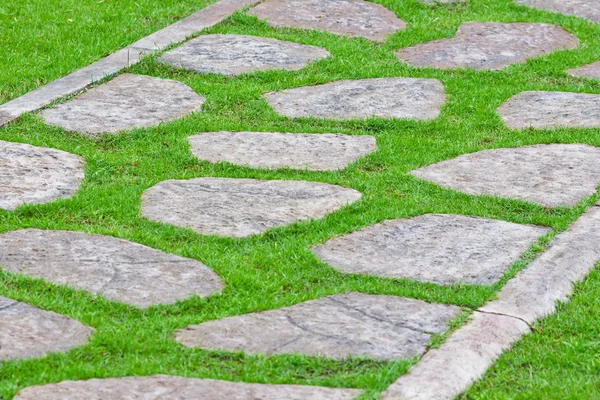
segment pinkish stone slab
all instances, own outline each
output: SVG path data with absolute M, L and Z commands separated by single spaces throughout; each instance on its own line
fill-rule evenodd
M 567 73 L 573 76 L 578 77 L 583 77 L 596 79 L 600 79 L 600 61 L 594 63 L 577 68 L 567 70 Z
M 564 14 L 577 16 L 595 22 L 600 23 L 600 2 L 597 0 L 516 0 L 516 3 L 536 8 L 560 13 Z

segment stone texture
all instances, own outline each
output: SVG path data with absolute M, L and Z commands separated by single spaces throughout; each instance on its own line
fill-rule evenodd
M 600 23 L 600 3 L 596 0 L 516 0 L 517 4 L 525 5 L 536 8 L 580 17 L 595 22 Z
M 422 67 L 432 67 L 445 69 L 460 68 L 470 68 L 486 70 L 493 70 L 500 69 L 514 63 L 524 62 L 528 59 L 546 54 L 556 50 L 575 48 L 578 44 L 578 39 L 559 26 L 539 23 L 508 23 L 486 22 L 470 22 L 460 26 L 454 38 L 443 39 L 402 49 L 396 54 L 399 58 L 410 65 Z
M 67 130 L 75 131 L 94 136 L 107 132 L 116 132 L 129 129 L 154 126 L 161 122 L 173 120 L 195 111 L 199 111 L 204 101 L 203 97 L 198 95 L 190 88 L 181 82 L 139 75 L 123 74 L 110 81 L 53 108 L 43 110 L 41 114 L 47 123 L 61 127 Z
M 342 169 L 355 160 L 374 151 L 376 147 L 376 139 L 371 136 L 353 136 L 338 134 L 302 134 L 259 132 L 208 132 L 187 138 L 192 148 L 192 152 L 198 159 L 213 162 L 220 162 L 224 161 L 254 168 L 284 168 L 305 169 L 318 171 Z
M 429 214 L 408 219 L 391 220 L 330 240 L 323 245 L 315 247 L 313 251 L 320 259 L 343 272 L 375 275 L 384 277 L 403 278 L 446 284 L 461 282 L 473 284 L 492 284 L 500 278 L 506 269 L 542 235 L 547 232 L 547 228 L 510 223 L 502 221 L 456 215 Z
M 320 85 L 303 87 L 276 92 L 269 93 L 264 96 L 278 114 L 290 117 L 310 117 L 340 119 L 379 117 L 424 120 L 436 119 L 439 115 L 441 107 L 446 101 L 444 89 L 440 82 L 434 79 L 410 78 L 378 78 L 372 79 L 339 81 Z
M 583 77 L 596 79 L 600 79 L 600 61 L 594 63 L 577 68 L 567 70 L 567 73 L 573 76 L 578 77 Z
M 460 156 L 456 158 L 431 165 L 411 172 L 415 176 L 443 186 L 474 195 L 492 195 L 538 203 L 547 207 L 572 206 L 584 198 L 595 193 L 596 187 L 600 182 L 600 148 L 585 145 L 569 144 L 553 144 L 549 145 L 537 145 L 519 148 L 494 149 Z
M 200 36 L 191 40 L 179 47 L 166 53 L 158 59 L 160 61 L 176 67 L 188 69 L 201 73 L 209 73 L 231 75 L 238 75 L 250 72 L 271 70 L 275 69 L 298 70 L 304 68 L 309 62 L 329 57 L 329 52 L 321 48 L 268 38 L 242 35 L 229 35 L 215 34 Z
M 76 321 L 61 315 L 36 308 L 23 303 L 0 297 L 0 360 L 7 360 L 28 358 L 41 356 L 51 352 L 67 351 L 74 347 L 87 343 L 88 337 L 92 333 L 92 329 Z
M 84 177 L 84 161 L 78 156 L 62 151 L 50 148 L 36 147 L 25 144 L 0 141 L 0 208 L 12 210 L 26 203 L 40 204 L 49 202 L 55 199 L 71 197 L 78 190 Z
M 57 284 L 63 284 L 102 295 L 111 300 L 116 300 L 136 306 L 145 307 L 155 304 L 169 304 L 193 295 L 207 296 L 221 290 L 223 286 L 218 276 L 209 268 L 197 261 L 169 254 L 138 244 L 108 236 L 68 231 L 48 231 L 33 229 L 25 229 L 0 235 L 0 266 L 6 270 L 44 279 Z
M 319 30 L 350 37 L 362 37 L 377 41 L 385 41 L 387 36 L 407 27 L 406 23 L 400 19 L 390 10 L 378 4 L 360 0 L 267 0 L 249 11 L 248 14 L 266 20 L 268 24 L 274 27 L 286 27 Z
M 318 182 L 217 178 L 198 178 L 189 180 L 170 180 L 162 182 L 147 190 L 142 197 L 142 215 L 152 220 L 193 229 L 198 233 L 237 237 L 245 237 L 264 232 L 270 228 L 321 217 L 361 198 L 360 192 L 347 188 Z
M 78 400 L 82 399 L 91 400 L 125 399 L 148 400 L 162 399 L 177 400 L 323 400 L 350 400 L 361 394 L 362 390 L 348 389 L 337 389 L 311 386 L 254 384 L 172 376 L 157 375 L 148 377 L 133 377 L 98 379 L 79 381 L 65 381 L 55 384 L 25 388 L 18 393 L 14 400 Z

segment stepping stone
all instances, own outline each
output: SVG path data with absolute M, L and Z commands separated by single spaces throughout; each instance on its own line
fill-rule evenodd
M 397 17 L 394 12 L 378 4 L 361 0 L 267 0 L 250 10 L 248 14 L 265 20 L 270 25 L 277 28 L 286 27 L 326 31 L 335 34 L 351 37 L 362 37 L 376 41 L 385 41 L 387 36 L 407 27 L 406 23 Z
M 29 387 L 20 391 L 14 399 L 19 400 L 78 400 L 82 399 L 93 400 L 122 399 L 150 400 L 161 399 L 192 400 L 308 400 L 351 400 L 360 395 L 363 391 L 354 389 L 339 389 L 309 386 L 290 385 L 254 384 L 238 382 L 231 382 L 207 379 L 187 378 L 175 376 L 156 375 L 148 377 L 133 377 L 98 379 L 78 381 L 65 381 L 55 384 Z
M 487 150 L 461 156 L 412 171 L 412 175 L 458 191 L 473 195 L 490 195 L 538 203 L 546 207 L 573 206 L 582 199 L 595 193 L 600 180 L 600 148 L 585 145 L 571 144 L 552 144 L 523 147 Z
M 264 168 L 273 169 L 282 168 L 305 169 L 319 171 L 342 169 L 359 158 L 372 152 L 376 149 L 376 139 L 371 136 L 352 136 L 340 134 L 300 134 L 257 132 L 207 132 L 188 138 L 192 148 L 192 153 L 201 160 L 213 162 L 219 162 L 223 161 L 255 168 Z
M 578 44 L 578 39 L 559 26 L 539 23 L 522 23 L 470 22 L 460 26 L 455 37 L 448 39 L 442 39 L 402 49 L 397 54 L 398 58 L 411 65 L 421 67 L 432 67 L 444 69 L 461 68 L 471 68 L 485 70 L 497 70 L 514 63 L 521 63 L 530 58 L 540 56 L 558 50 L 575 48 Z
M 156 304 L 169 304 L 194 295 L 204 297 L 221 290 L 223 286 L 219 277 L 209 268 L 197 261 L 169 254 L 138 244 L 108 236 L 80 232 L 25 229 L 0 235 L 0 265 L 3 269 L 79 289 L 83 289 L 110 299 L 141 307 L 146 307 Z
M 25 144 L 0 141 L 0 208 L 9 210 L 13 210 L 22 205 L 29 203 L 38 204 L 47 203 L 55 199 L 72 197 L 79 188 L 84 176 L 83 168 L 85 163 L 80 157 L 66 152 L 50 148 L 36 147 Z
M 526 225 L 522 225 L 495 220 L 457 215 L 430 214 L 408 219 L 391 220 L 330 240 L 323 245 L 315 247 L 311 250 L 323 261 L 343 272 L 350 273 L 367 274 L 386 277 L 411 279 L 442 284 L 461 282 L 473 284 L 492 284 L 500 278 L 508 267 L 513 263 L 541 236 L 547 232 L 548 228 Z
M 502 105 L 497 110 L 507 127 L 514 129 L 522 129 L 531 128 L 538 129 L 567 128 L 593 128 L 600 127 L 600 95 L 579 93 L 558 92 L 530 91 L 520 93 L 507 101 Z
M 269 93 L 265 95 L 267 101 L 279 114 L 289 117 L 309 117 L 339 119 L 347 119 L 377 117 L 422 120 L 436 119 L 439 115 L 441 107 L 446 101 L 444 88 L 438 80 L 434 79 L 412 78 L 378 78 L 371 79 L 339 81 L 315 86 L 310 86 Z
M 576 16 L 595 22 L 600 22 L 600 3 L 596 0 L 516 0 L 516 3 L 540 9 Z
M 325 58 L 331 54 L 322 48 L 268 38 L 240 35 L 227 35 L 215 34 L 201 36 L 187 42 L 183 45 L 164 54 L 158 61 L 180 68 L 184 68 L 201 73 L 209 73 L 229 75 L 238 75 L 250 72 L 271 70 L 275 69 L 296 70 L 304 68 L 309 62 Z
M 23 303 L 0 297 L 0 360 L 6 360 L 21 359 L 41 356 L 51 352 L 62 352 L 87 343 L 88 339 L 92 332 L 91 328 L 83 325 L 79 322 L 58 314 L 42 310 Z
M 578 68 L 572 69 L 567 70 L 567 73 L 575 77 L 584 77 L 589 78 L 600 79 L 600 61 L 584 66 Z
M 162 122 L 177 119 L 195 111 L 200 111 L 205 99 L 197 94 L 190 88 L 181 82 L 139 75 L 123 74 L 108 82 L 93 88 L 69 101 L 42 111 L 41 114 L 46 123 L 64 128 L 66 130 L 79 132 L 94 137 L 102 133 L 117 132 L 130 129 L 154 126 Z
M 413 357 L 423 354 L 433 333 L 441 333 L 448 329 L 448 322 L 460 312 L 460 307 L 437 304 L 431 304 L 424 301 L 390 296 L 349 293 L 305 302 L 289 307 L 206 322 L 177 332 L 175 338 L 185 346 L 232 351 L 243 351 L 253 354 L 277 354 L 296 353 L 313 356 L 323 356 L 341 359 L 352 356 L 391 360 Z
M 162 182 L 147 190 L 142 197 L 142 215 L 152 220 L 192 229 L 199 233 L 236 237 L 245 237 L 264 232 L 273 227 L 285 226 L 292 223 L 321 217 L 361 198 L 361 193 L 352 189 L 318 182 L 217 178 L 199 178 L 188 180 L 170 180 Z

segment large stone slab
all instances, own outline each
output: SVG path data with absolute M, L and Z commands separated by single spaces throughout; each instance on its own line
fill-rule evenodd
M 350 37 L 362 37 L 377 41 L 385 41 L 388 35 L 406 28 L 407 24 L 396 16 L 392 11 L 378 4 L 361 0 L 267 0 L 250 10 L 248 14 L 266 20 L 268 24 L 274 27 L 286 27 L 319 30 Z
M 36 147 L 25 144 L 0 141 L 0 208 L 12 210 L 26 203 L 40 204 L 49 202 L 55 199 L 71 197 L 79 188 L 84 177 L 83 169 L 85 162 L 78 156 L 62 151 L 50 148 Z
M 259 132 L 207 132 L 188 138 L 194 155 L 201 160 L 213 162 L 227 162 L 249 166 L 253 168 L 282 168 L 305 169 L 318 171 L 342 169 L 360 157 L 373 152 L 376 147 L 376 139 L 371 136 L 352 136 L 340 134 L 302 134 Z
M 410 65 L 422 67 L 432 67 L 445 69 L 460 68 L 470 68 L 486 70 L 493 70 L 500 69 L 514 63 L 524 62 L 528 59 L 546 54 L 556 50 L 575 48 L 578 44 L 578 39 L 559 26 L 539 23 L 509 23 L 487 22 L 470 22 L 460 26 L 454 38 L 438 40 L 402 49 L 396 53 L 399 58 Z
M 199 111 L 205 99 L 181 82 L 139 75 L 123 74 L 108 82 L 92 89 L 66 102 L 42 111 L 41 114 L 46 123 L 92 136 L 96 136 L 102 133 L 154 126 L 161 122 L 173 120 L 195 111 Z
M 290 117 L 311 117 L 337 119 L 344 119 L 378 117 L 423 120 L 435 119 L 439 116 L 441 107 L 446 101 L 444 88 L 438 80 L 434 79 L 410 78 L 377 78 L 369 79 L 340 81 L 314 86 L 310 86 L 269 93 L 265 96 L 270 105 L 280 114 Z
M 573 76 L 578 77 L 583 77 L 596 79 L 600 79 L 600 61 L 594 63 L 577 68 L 567 70 L 567 73 Z
M 133 377 L 98 379 L 79 381 L 65 381 L 55 384 L 29 387 L 20 391 L 14 399 L 19 400 L 78 400 L 82 399 L 91 400 L 125 399 L 148 400 L 162 399 L 183 400 L 301 400 L 350 400 L 360 395 L 363 391 L 354 389 L 338 389 L 310 386 L 288 385 L 253 384 L 238 382 L 230 382 L 207 379 L 187 378 L 175 376 L 156 375 L 147 377 Z
M 352 189 L 318 182 L 217 178 L 198 178 L 189 180 L 170 180 L 162 182 L 147 190 L 142 197 L 142 215 L 152 220 L 190 228 L 199 233 L 238 237 L 245 237 L 264 232 L 270 228 L 321 217 L 361 198 L 361 193 Z
M 224 288 L 220 278 L 209 268 L 197 261 L 169 254 L 138 244 L 108 236 L 68 231 L 49 231 L 33 229 L 24 229 L 0 235 L 0 267 L 11 272 L 15 272 L 84 290 L 136 306 L 145 307 L 155 304 L 169 304 L 193 295 L 208 296 Z
M 7 360 L 28 358 L 41 356 L 51 352 L 67 351 L 73 348 L 87 343 L 88 338 L 93 329 L 83 325 L 79 322 L 58 314 L 42 310 L 23 303 L 0 297 L 0 360 Z
M 446 330 L 448 321 L 461 310 L 454 306 L 427 303 L 423 301 L 392 296 L 370 295 L 358 293 L 348 293 L 305 302 L 290 307 L 211 321 L 187 328 L 176 333 L 176 339 L 185 346 L 269 354 L 297 353 L 314 356 L 326 356 L 340 359 L 350 356 L 358 356 L 389 360 L 412 357 L 423 353 L 432 333 L 440 333 Z
M 456 215 L 429 214 L 408 219 L 391 220 L 330 240 L 323 245 L 315 247 L 312 251 L 322 260 L 335 268 L 347 273 L 369 274 L 386 277 L 403 278 L 446 284 L 461 282 L 473 284 L 492 284 L 500 278 L 506 269 L 542 235 L 547 232 L 547 228 L 510 223 L 502 221 Z
M 600 3 L 596 0 L 516 0 L 516 3 L 536 8 L 560 13 L 568 15 L 573 15 L 590 20 L 591 21 L 600 23 Z
M 491 195 L 528 201 L 538 203 L 547 207 L 572 206 L 584 198 L 595 193 L 597 186 L 600 182 L 600 148 L 585 145 L 567 144 L 553 144 L 549 145 L 537 145 L 519 148 L 511 148 L 487 150 L 461 156 L 412 171 L 412 175 L 459 191 L 474 195 Z

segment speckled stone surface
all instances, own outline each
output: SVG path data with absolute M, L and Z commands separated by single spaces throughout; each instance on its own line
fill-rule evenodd
M 402 49 L 396 53 L 399 58 L 410 65 L 422 67 L 432 67 L 445 69 L 460 68 L 470 68 L 488 70 L 500 69 L 514 63 L 524 62 L 528 59 L 546 54 L 558 50 L 575 48 L 579 42 L 577 38 L 559 26 L 539 23 L 522 23 L 470 22 L 460 26 L 454 38 L 438 40 Z
M 517 4 L 525 5 L 536 8 L 560 13 L 568 15 L 574 15 L 595 22 L 600 23 L 600 2 L 597 0 L 515 0 Z
M 289 307 L 206 322 L 177 332 L 175 338 L 185 346 L 267 354 L 299 353 L 307 355 L 331 357 L 341 359 L 351 355 L 390 360 L 416 356 L 423 353 L 432 333 L 440 333 L 446 331 L 448 321 L 458 314 L 460 307 L 428 303 L 418 300 L 389 296 L 348 293 L 305 302 Z
M 577 68 L 567 70 L 567 73 L 573 76 L 578 77 L 585 77 L 589 78 L 600 79 L 600 61 L 594 63 Z

